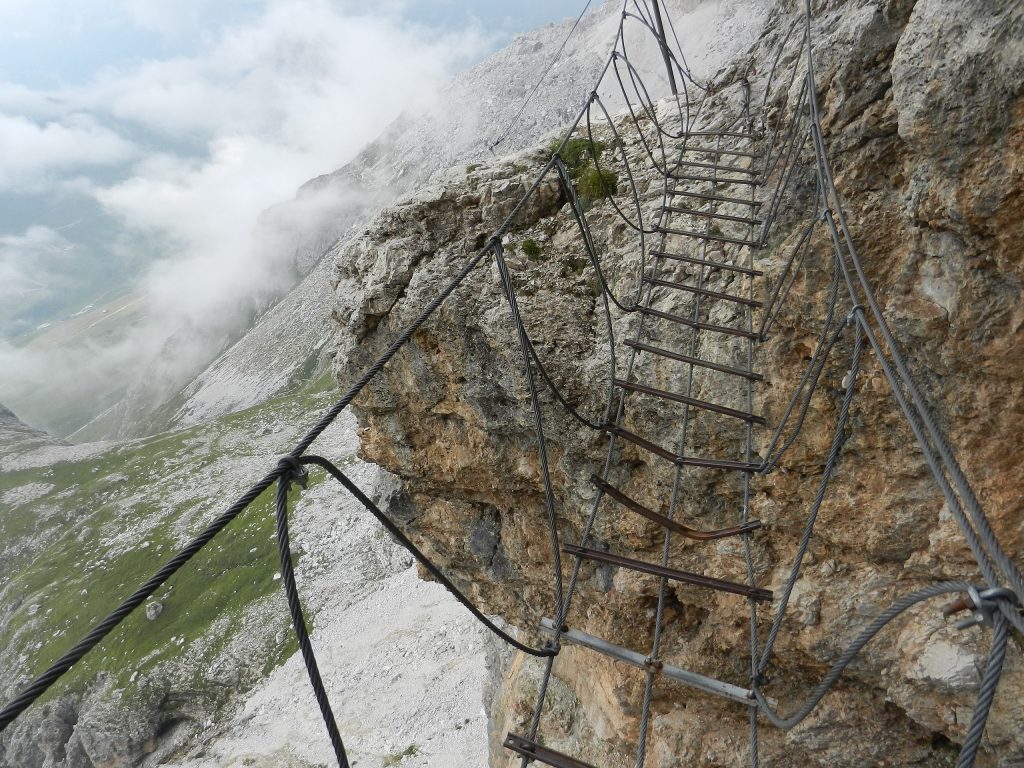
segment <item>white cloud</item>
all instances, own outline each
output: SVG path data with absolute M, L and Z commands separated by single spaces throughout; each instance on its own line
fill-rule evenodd
M 47 227 L 33 226 L 21 234 L 0 236 L 0 304 L 49 294 L 53 287 L 48 279 L 48 271 L 45 265 L 65 257 L 70 258 L 73 247 L 57 232 Z
M 91 166 L 101 166 L 125 162 L 137 152 L 134 145 L 87 114 L 75 113 L 58 120 L 38 123 L 24 117 L 0 114 L 0 157 L 4 158 L 0 166 L 0 190 L 26 186 L 35 187 L 56 175 Z
M 255 225 L 260 212 L 288 197 L 307 179 L 342 165 L 403 109 L 424 107 L 457 63 L 480 48 L 482 40 L 473 34 L 457 38 L 425 38 L 420 31 L 400 27 L 393 19 L 364 16 L 340 16 L 327 2 L 290 0 L 275 3 L 254 23 L 228 31 L 200 57 L 148 63 L 130 73 L 107 73 L 91 94 L 121 119 L 134 120 L 152 130 L 206 136 L 207 156 L 195 159 L 159 154 L 140 162 L 132 176 L 95 192 L 99 200 L 128 227 L 162 237 L 173 248 L 148 281 L 157 306 L 199 320 L 222 304 L 236 304 L 241 290 L 258 290 L 280 266 L 280 254 L 268 253 L 257 240 Z
M 141 27 L 159 32 L 166 36 L 171 37 L 202 28 L 204 20 L 208 15 L 210 7 L 216 4 L 213 0 L 176 0 L 172 3 L 165 0 L 123 0 L 123 8 L 134 23 Z M 225 0 L 218 0 L 223 4 Z
M 127 233 L 117 251 L 145 250 L 156 263 L 140 287 L 147 295 L 148 319 L 126 329 L 127 336 L 87 344 L 90 375 L 61 382 L 59 394 L 101 386 L 133 364 L 140 374 L 150 362 L 181 353 L 183 369 L 222 344 L 228 328 L 251 309 L 250 299 L 281 285 L 283 272 L 291 275 L 295 230 L 321 220 L 326 202 L 316 198 L 289 209 L 287 216 L 260 217 L 265 210 L 292 197 L 299 185 L 348 161 L 404 109 L 429 109 L 434 95 L 456 67 L 478 54 L 488 42 L 474 31 L 451 36 L 403 24 L 394 16 L 344 15 L 325 0 L 267 0 L 261 12 L 201 40 L 198 53 L 103 71 L 90 83 L 47 93 L 0 85 L 0 111 L 20 105 L 32 116 L 0 117 L 0 187 L 46 177 L 53 191 L 93 196 Z M 192 12 L 203 13 L 203 0 L 194 0 L 172 13 L 170 4 L 139 0 L 128 5 L 136 21 L 169 33 L 189 26 Z M 33 371 L 68 370 L 80 363 L 49 358 L 53 350 L 32 358 L 19 351 L 17 366 L 0 366 L 0 393 L 24 389 L 8 377 Z M 10 279 L 29 279 L 24 260 L 11 260 Z M 126 173 L 113 165 L 133 157 Z M 43 386 L 36 395 L 51 398 Z

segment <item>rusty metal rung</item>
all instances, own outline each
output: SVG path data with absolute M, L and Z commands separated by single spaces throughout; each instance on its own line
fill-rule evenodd
M 653 249 L 649 252 L 652 256 L 666 258 L 692 264 L 731 271 L 753 276 L 763 276 L 763 271 L 717 261 L 688 256 L 683 254 L 670 253 L 662 250 Z
M 764 222 L 759 219 L 748 217 L 744 217 L 710 211 L 695 210 L 678 206 L 663 206 L 662 210 L 674 213 L 699 217 L 718 219 L 746 224 L 753 226 L 759 225 Z
M 644 306 L 639 306 L 636 311 L 700 330 L 714 332 L 751 339 L 755 341 L 759 340 L 759 334 L 755 332 L 694 320 Z
M 692 528 L 651 510 L 631 498 L 596 475 L 592 475 L 591 480 L 598 488 L 621 505 L 663 527 L 685 537 L 700 541 L 711 540 L 737 535 L 755 530 L 761 527 L 760 520 L 752 520 L 737 526 L 707 531 Z
M 667 175 L 672 179 L 678 181 L 703 182 L 708 182 L 713 184 L 758 186 L 760 182 L 754 179 L 713 178 L 704 176 L 697 176 L 682 174 L 673 174 Z
M 573 758 L 515 734 L 508 733 L 503 746 L 529 759 L 538 761 L 555 768 L 596 768 L 593 765 Z
M 676 164 L 679 166 L 687 166 L 703 168 L 726 172 L 739 172 L 754 175 L 757 173 L 756 169 L 750 168 L 745 168 L 727 165 L 722 165 L 715 163 L 708 163 L 699 161 L 681 160 Z
M 565 544 L 562 548 L 566 553 L 591 560 L 607 563 L 632 570 L 662 577 L 681 582 L 739 595 L 760 601 L 771 601 L 773 596 L 771 591 L 725 580 L 666 567 L 591 549 Z
M 708 369 L 749 379 L 753 381 L 763 381 L 763 375 L 739 368 L 709 361 L 632 340 L 624 340 L 624 344 L 632 348 Z
M 686 190 L 673 189 L 668 191 L 669 196 L 678 196 L 689 197 L 709 201 L 728 203 L 748 206 L 752 208 L 760 208 L 764 202 L 727 196 L 703 193 Z
M 663 233 L 673 235 L 686 236 L 701 239 L 752 247 L 760 247 L 759 241 L 732 237 L 710 233 L 705 233 L 675 228 L 656 225 L 656 230 Z
M 690 466 L 715 469 L 734 470 L 749 472 L 758 472 L 761 468 L 762 464 L 730 460 L 696 457 L 676 456 L 672 452 L 629 431 L 616 425 L 604 425 L 604 431 L 620 437 L 641 447 L 648 451 L 680 466 Z
M 755 133 L 747 133 L 731 131 L 688 131 L 684 133 L 682 138 L 699 137 L 724 138 L 735 138 L 752 139 L 756 138 Z
M 694 398 L 684 395 L 616 378 L 614 382 L 615 386 L 628 390 L 655 397 L 676 402 L 756 424 L 765 425 L 766 421 L 763 417 L 747 412 Z
M 651 285 L 693 293 L 708 297 L 737 303 L 756 308 L 763 307 L 763 303 L 759 301 L 736 295 L 712 290 L 683 283 L 679 283 L 648 277 L 643 280 Z
M 696 153 L 706 153 L 720 155 L 729 155 L 747 157 L 756 160 L 761 158 L 761 154 L 734 149 L 724 148 L 705 148 L 687 147 L 686 150 Z

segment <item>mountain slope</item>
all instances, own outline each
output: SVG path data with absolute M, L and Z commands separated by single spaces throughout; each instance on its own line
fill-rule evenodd
M 585 15 L 560 57 L 520 115 L 519 110 L 571 29 L 572 19 L 519 35 L 510 45 L 453 79 L 430 112 L 402 115 L 380 137 L 343 168 L 308 182 L 299 194 L 331 191 L 347 202 L 335 215 L 348 225 L 323 256 L 323 261 L 292 292 L 258 320 L 251 332 L 229 348 L 158 411 L 154 426 L 191 425 L 199 420 L 255 404 L 302 378 L 325 370 L 322 355 L 330 335 L 330 283 L 335 258 L 378 209 L 455 166 L 479 164 L 493 158 L 491 145 L 507 132 L 503 141 L 492 151 L 501 156 L 533 145 L 544 135 L 556 136 L 583 104 L 604 63 L 619 22 L 621 2 L 609 0 Z M 769 5 L 743 0 L 703 3 L 680 0 L 667 3 L 682 44 L 695 53 L 687 60 L 697 79 L 709 79 L 753 43 L 764 23 Z M 652 98 L 669 92 L 660 55 L 640 54 L 635 66 L 652 85 Z M 622 109 L 622 91 L 605 85 L 600 94 L 611 110 Z M 353 199 L 364 203 L 358 213 L 351 209 Z M 718 30 L 712 37 L 704 30 Z
M 74 642 L 254 480 L 263 475 L 334 396 L 329 380 L 320 381 L 256 407 L 200 425 L 129 442 L 67 446 L 16 423 L 0 452 L 0 567 L 7 576 L 0 584 L 0 698 L 5 701 Z M 294 646 L 277 573 L 272 492 L 267 492 L 152 597 L 0 737 L 0 764 L 11 768 L 122 766 L 152 766 L 179 758 L 199 766 L 210 739 L 223 734 L 215 765 L 229 765 L 231 753 L 272 760 L 273 765 L 311 766 L 323 762 L 329 750 L 317 721 L 310 721 L 308 739 L 295 754 L 286 738 L 232 746 L 226 742 L 254 714 L 231 715 L 245 703 L 245 693 L 293 654 Z M 358 682 L 364 708 L 391 706 L 422 725 L 410 735 L 425 761 L 450 749 L 483 755 L 485 744 L 478 694 L 467 698 L 466 689 L 477 690 L 483 673 L 479 631 L 464 610 L 437 585 L 414 585 L 409 560 L 358 503 L 318 472 L 301 496 L 293 491 L 292 542 L 298 580 L 317 646 L 325 651 L 327 679 L 335 701 L 349 702 L 338 711 L 371 724 L 370 710 L 353 709 L 350 687 Z M 409 636 L 420 638 L 414 648 L 422 674 L 434 677 L 437 701 L 393 697 L 375 681 L 361 681 L 361 670 L 331 661 L 354 648 L 348 634 L 353 625 L 378 627 L 379 654 L 409 655 Z M 352 425 L 344 417 L 316 443 L 316 449 L 343 467 L 386 508 L 394 488 L 384 472 L 356 460 Z M 260 697 L 279 695 L 272 712 L 313 703 L 297 657 L 276 672 Z M 345 729 L 361 765 L 380 766 L 410 744 L 388 745 L 388 729 Z M 466 640 L 455 660 L 437 620 L 458 628 Z M 451 736 L 428 739 L 434 730 Z M 372 622 L 364 614 L 377 604 Z

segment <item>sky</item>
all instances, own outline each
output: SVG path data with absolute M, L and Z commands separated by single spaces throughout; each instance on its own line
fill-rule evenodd
M 404 109 L 423 107 L 451 76 L 508 42 L 515 33 L 579 14 L 582 1 L 527 0 L 512 4 L 495 0 L 385 0 L 372 4 L 319 0 L 0 0 L 0 403 L 15 389 L 88 364 L 95 377 L 109 376 L 102 362 L 155 354 L 169 327 L 197 327 L 223 311 L 232 294 L 255 288 L 277 264 L 255 263 L 257 219 L 266 208 L 290 198 L 305 180 L 342 166 Z M 104 292 L 138 290 L 150 296 L 150 327 L 133 329 L 135 340 L 82 340 L 74 361 L 23 349 L 24 342 L 42 326 L 70 315 Z

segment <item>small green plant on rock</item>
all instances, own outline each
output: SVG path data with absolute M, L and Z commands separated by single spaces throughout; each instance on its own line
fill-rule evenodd
M 407 757 L 413 756 L 419 753 L 419 749 L 417 745 L 411 743 L 406 749 L 401 752 L 397 752 L 390 755 L 384 759 L 383 764 L 384 768 L 392 768 L 401 764 L 404 758 Z
M 559 152 L 561 141 L 555 141 L 549 147 L 552 154 L 558 152 L 566 166 L 572 178 L 578 178 L 583 171 L 591 166 L 591 157 L 599 160 L 603 151 L 607 147 L 604 143 L 583 138 L 574 138 L 565 143 L 565 147 Z
M 609 197 L 617 192 L 618 180 L 617 174 L 610 170 L 599 170 L 595 168 L 588 168 L 577 181 L 577 189 L 583 197 L 593 201 Z
M 531 260 L 538 260 L 541 254 L 541 249 L 539 244 L 532 238 L 528 238 L 522 242 L 522 249 L 525 255 Z

